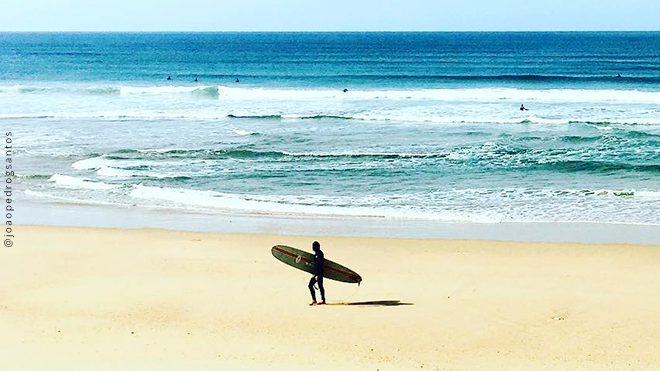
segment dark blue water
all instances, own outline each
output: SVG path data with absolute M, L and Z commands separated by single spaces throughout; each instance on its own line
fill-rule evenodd
M 660 84 L 660 32 L 628 33 L 153 33 L 140 34 L 120 33 L 9 33 L 0 34 L 0 79 L 9 82 L 40 81 L 92 81 L 149 82 L 161 80 L 169 75 L 177 82 L 187 82 L 196 77 L 206 83 L 218 84 L 234 82 L 236 77 L 249 84 L 262 86 L 367 87 L 438 87 L 472 85 L 482 86 L 547 87 L 565 87 L 658 88 Z

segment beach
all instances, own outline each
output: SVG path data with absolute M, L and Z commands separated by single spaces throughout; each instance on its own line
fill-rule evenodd
M 660 310 L 660 250 L 658 246 L 619 244 L 534 243 L 463 240 L 290 236 L 270 234 L 206 233 L 151 229 L 86 228 L 16 225 L 14 248 L 3 248 L 0 260 L 0 360 L 5 370 L 179 370 L 183 369 L 354 370 L 657 370 L 659 366 Z M 329 305 L 309 308 L 308 275 L 274 259 L 269 250 L 275 243 L 308 249 L 315 238 L 319 240 L 327 258 L 349 266 L 365 278 L 360 287 L 329 281 L 325 282 Z
M 659 32 L 134 32 L 0 32 L 0 119 L 5 139 L 6 226 L 5 246 L 0 252 L 0 367 L 1 371 L 302 370 L 601 371 L 660 370 L 660 186 L 660 103 Z M 272 245 L 285 245 L 309 251 L 317 239 L 327 258 L 358 272 L 363 279 L 360 286 L 325 280 L 328 305 L 310 307 L 309 275 L 284 264 L 271 255 Z

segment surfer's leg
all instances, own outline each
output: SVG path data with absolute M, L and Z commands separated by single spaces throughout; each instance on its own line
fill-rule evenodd
M 318 286 L 321 294 L 321 298 L 322 302 L 325 302 L 325 292 L 323 284 L 323 278 L 320 276 L 319 275 Z
M 312 277 L 310 280 L 308 287 L 310 291 L 313 301 L 316 301 L 314 286 L 315 282 L 316 282 L 315 277 Z

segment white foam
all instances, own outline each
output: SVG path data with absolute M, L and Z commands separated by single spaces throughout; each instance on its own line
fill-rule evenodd
M 0 86 L 0 92 L 5 93 L 38 93 L 47 92 L 55 90 L 53 87 L 43 86 L 32 86 L 16 84 L 17 85 L 5 86 Z
M 130 196 L 136 198 L 141 199 L 148 203 L 158 202 L 161 207 L 170 207 L 212 209 L 217 209 L 230 212 L 263 215 L 284 215 L 307 216 L 379 218 L 428 220 L 490 223 L 497 222 L 501 220 L 498 216 L 485 213 L 477 214 L 466 212 L 448 212 L 444 211 L 424 212 L 418 210 L 377 206 L 350 206 L 350 198 L 340 200 L 344 205 L 333 205 L 332 201 L 336 201 L 337 197 L 316 196 L 259 196 L 227 194 L 211 191 L 203 191 L 162 187 L 154 187 L 139 185 L 131 191 Z M 369 205 L 381 205 L 382 201 L 372 200 Z
M 125 170 L 107 166 L 102 166 L 104 167 L 99 168 L 96 173 L 100 176 L 108 177 L 127 178 L 132 176 L 135 174 L 131 171 Z
M 640 191 L 631 191 L 634 192 L 634 197 L 637 198 L 641 198 L 645 200 L 654 201 L 660 201 L 660 191 L 642 190 L 638 190 Z
M 288 156 L 299 157 L 358 157 L 362 156 L 385 157 L 389 156 L 406 158 L 443 156 L 447 154 L 444 153 L 420 153 L 404 152 L 400 153 L 394 152 L 379 152 L 357 151 L 324 152 L 288 152 L 284 151 L 283 154 Z
M 595 102 L 646 103 L 657 104 L 660 100 L 660 91 L 621 90 L 607 89 L 542 89 L 538 90 L 507 88 L 441 88 L 437 89 L 353 90 L 345 93 L 338 89 L 292 89 L 252 88 L 228 86 L 202 85 L 186 86 L 167 85 L 163 86 L 86 86 L 77 84 L 70 86 L 64 85 L 42 86 L 28 86 L 22 85 L 0 86 L 0 93 L 36 93 L 85 91 L 94 94 L 105 93 L 127 95 L 167 95 L 198 92 L 207 95 L 218 96 L 224 99 L 239 100 L 296 100 L 300 101 L 319 100 L 431 100 L 445 101 L 514 102 Z
M 103 192 L 100 199 L 123 205 L 137 204 L 142 207 L 183 209 L 240 214 L 308 216 L 315 217 L 348 217 L 426 220 L 449 222 L 497 223 L 502 222 L 550 222 L 554 221 L 634 223 L 658 224 L 657 211 L 660 206 L 660 190 L 610 189 L 568 189 L 564 190 L 519 188 L 465 189 L 442 191 L 430 194 L 367 195 L 355 198 L 348 196 L 324 195 L 245 195 L 179 188 L 144 186 L 118 186 L 55 174 L 50 180 L 63 187 L 74 189 L 112 190 L 112 198 Z M 76 192 L 74 197 L 83 203 L 86 198 L 93 202 L 100 200 L 83 192 Z M 60 192 L 56 189 L 51 189 L 56 194 Z M 115 195 L 120 191 L 122 197 Z
M 180 176 L 192 176 L 195 174 L 177 169 L 174 173 L 165 171 L 169 168 L 182 166 L 182 160 L 161 161 L 146 159 L 133 159 L 113 160 L 107 159 L 104 155 L 74 162 L 71 166 L 75 169 L 80 170 L 95 170 L 97 175 L 106 177 L 127 178 L 137 175 L 145 176 L 155 178 L 170 178 Z M 175 150 L 175 148 L 166 148 L 162 149 L 158 149 L 138 150 L 138 152 L 145 153 L 161 153 Z M 144 166 L 151 167 L 157 167 L 158 171 L 136 170 L 127 170 L 126 167 L 139 168 Z M 184 163 L 187 165 L 192 165 L 196 163 L 204 163 L 208 160 L 192 160 Z
M 121 88 L 114 86 L 91 86 L 86 88 L 82 89 L 82 91 L 90 94 L 97 94 L 101 95 L 106 94 L 120 94 L 121 92 Z
M 109 161 L 102 156 L 94 157 L 78 161 L 72 164 L 72 168 L 80 170 L 97 170 L 106 166 Z
M 499 102 L 504 100 L 518 102 L 538 101 L 545 102 L 607 102 L 650 103 L 657 104 L 660 100 L 660 92 L 631 90 L 608 90 L 558 89 L 536 90 L 505 88 L 432 89 L 400 90 L 357 90 L 346 93 L 335 90 L 324 90 L 320 89 L 308 90 L 248 88 L 239 88 L 218 86 L 218 95 L 227 99 L 252 100 L 262 99 L 271 100 L 316 100 L 320 99 L 363 100 L 421 100 Z
M 38 191 L 27 190 L 23 193 L 26 195 L 37 198 L 48 199 L 63 202 L 80 204 L 85 205 L 92 205 L 115 206 L 119 205 L 115 202 L 111 202 L 101 201 L 89 199 L 84 199 L 73 197 L 60 196 Z
M 78 178 L 59 174 L 55 174 L 48 180 L 55 183 L 60 186 L 68 188 L 80 189 L 101 190 L 105 190 L 117 188 L 117 186 L 112 185 L 101 182 L 88 180 L 89 179 Z
M 169 94 L 186 93 L 190 93 L 196 90 L 202 89 L 205 87 L 178 86 L 174 86 L 171 85 L 167 86 L 145 86 L 139 87 L 123 86 L 119 87 L 121 94 L 125 95 L 132 94 Z
M 239 129 L 232 129 L 230 132 L 237 135 L 242 136 L 247 136 L 257 134 L 256 132 Z
M 138 152 L 143 153 L 165 153 L 175 151 L 194 151 L 195 149 L 186 148 L 178 147 L 172 147 L 168 148 L 164 148 L 146 149 L 137 149 Z

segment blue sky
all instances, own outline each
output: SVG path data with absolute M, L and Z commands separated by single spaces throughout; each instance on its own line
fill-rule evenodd
M 588 30 L 660 30 L 660 0 L 551 0 L 547 1 L 529 0 L 467 0 L 463 1 L 413 0 L 246 0 L 238 1 L 206 0 L 0 0 L 0 31 L 376 31 L 380 30 L 401 31 L 483 31 Z

